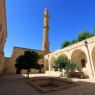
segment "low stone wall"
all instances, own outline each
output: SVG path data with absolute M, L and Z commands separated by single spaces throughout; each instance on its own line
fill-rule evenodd
M 35 69 L 31 69 L 30 74 L 38 74 L 39 72 L 39 70 Z M 27 70 L 23 70 L 22 69 L 21 74 L 27 74 Z
M 55 71 L 45 71 L 45 74 L 49 76 L 55 76 L 56 77 L 63 76 L 62 73 L 63 72 Z

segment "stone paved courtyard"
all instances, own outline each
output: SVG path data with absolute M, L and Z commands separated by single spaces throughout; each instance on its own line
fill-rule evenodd
M 11 76 L 5 76 L 0 78 L 0 95 L 95 95 L 95 81 L 93 78 L 92 80 L 88 79 L 69 79 L 72 80 L 82 85 L 75 87 L 73 87 L 68 89 L 56 91 L 51 93 L 43 94 L 43 93 L 39 91 L 35 88 L 34 87 L 27 84 L 25 80 L 26 80 L 24 76 L 18 75 L 15 75 Z M 40 76 L 46 76 L 43 74 L 39 75 L 30 75 L 30 77 L 33 76 L 31 77 Z

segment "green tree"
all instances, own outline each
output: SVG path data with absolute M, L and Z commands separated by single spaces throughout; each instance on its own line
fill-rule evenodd
M 87 32 L 82 32 L 78 35 L 77 40 L 77 42 L 87 39 L 93 36 L 91 33 Z
M 66 70 L 65 74 L 67 77 L 71 77 L 72 72 L 75 72 L 76 68 L 78 71 L 79 67 L 78 65 L 74 63 L 65 56 L 64 55 L 60 55 L 62 56 L 59 56 L 57 60 L 56 60 L 54 65 L 53 66 L 54 70 L 57 71 L 58 71 L 58 68 L 61 72 L 63 68 L 65 70 Z
M 62 55 L 61 56 L 60 55 L 56 61 L 55 60 L 55 65 L 52 67 L 57 70 L 59 67 L 60 72 L 64 67 L 65 69 L 65 67 L 68 62 L 68 58 L 66 56 Z
M 24 55 L 20 56 L 16 59 L 16 64 L 15 65 L 18 71 L 22 71 L 20 70 L 25 69 L 27 70 L 28 78 L 29 78 L 30 69 L 32 68 L 39 69 L 41 68 L 41 65 L 38 64 L 38 61 L 41 57 L 37 52 L 33 51 L 26 51 L 25 50 Z
M 17 57 L 15 66 L 17 70 L 16 69 L 16 74 L 20 74 L 22 69 L 24 68 L 25 56 L 21 55 Z
M 75 41 L 77 40 L 72 40 L 70 43 L 71 45 L 77 42 Z
M 59 65 L 55 63 L 54 65 L 53 63 L 52 69 L 53 67 L 55 71 L 58 71 Z
M 75 70 L 79 68 L 79 66 L 71 61 L 72 60 L 67 60 L 69 61 L 66 65 L 65 69 L 68 73 L 71 72 L 75 72 Z
M 61 48 L 63 48 L 69 46 L 71 43 L 68 41 L 64 41 L 62 44 Z

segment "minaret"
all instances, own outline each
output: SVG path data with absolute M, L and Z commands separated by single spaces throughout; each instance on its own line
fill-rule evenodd
M 49 21 L 48 10 L 49 9 L 45 8 L 44 13 L 44 21 L 43 25 L 44 23 L 43 32 L 43 41 L 42 48 L 44 52 L 44 54 L 48 54 L 49 52 L 49 47 L 48 34 L 49 30 L 48 21 Z

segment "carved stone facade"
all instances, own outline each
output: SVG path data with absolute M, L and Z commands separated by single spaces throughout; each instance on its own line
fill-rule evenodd
M 6 13 L 5 4 L 5 0 L 0 0 L 0 73 L 1 75 L 3 68 L 4 70 L 4 60 L 5 62 L 4 55 L 4 48 L 6 40 L 7 34 L 6 21 Z

